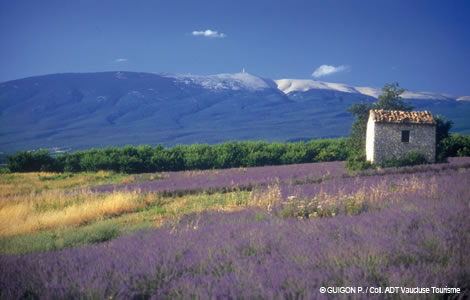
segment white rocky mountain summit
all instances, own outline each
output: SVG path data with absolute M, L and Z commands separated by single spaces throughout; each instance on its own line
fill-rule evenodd
M 382 94 L 382 90 L 380 88 L 366 87 L 356 87 L 338 83 L 332 83 L 313 80 L 293 79 L 281 79 L 279 80 L 275 80 L 279 89 L 286 94 L 293 92 L 305 92 L 314 89 L 323 89 L 343 92 L 348 93 L 357 93 L 377 98 Z M 402 94 L 402 98 L 411 99 L 445 100 L 455 100 L 456 98 L 449 95 L 426 92 L 418 92 L 406 91 Z
M 280 79 L 276 80 L 266 79 L 249 73 L 244 71 L 239 73 L 227 73 L 212 75 L 177 74 L 167 73 L 160 73 L 159 75 L 175 79 L 177 82 L 189 85 L 197 85 L 209 89 L 215 90 L 219 89 L 230 90 L 241 90 L 245 89 L 252 90 L 259 90 L 269 88 L 276 88 L 286 94 L 294 92 L 306 92 L 310 90 L 327 90 L 355 94 L 361 94 L 377 98 L 382 94 L 381 88 L 369 87 L 359 87 L 351 86 L 346 84 L 326 82 L 308 79 Z M 465 96 L 458 98 L 451 95 L 438 93 L 407 91 L 402 94 L 402 98 L 411 99 L 442 100 L 468 100 L 469 96 Z

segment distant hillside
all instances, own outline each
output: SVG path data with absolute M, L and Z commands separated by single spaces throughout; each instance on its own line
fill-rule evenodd
M 276 81 L 261 78 L 248 73 L 224 74 L 209 76 L 123 72 L 106 72 L 102 73 L 58 74 L 33 77 L 0 83 L 0 152 L 10 153 L 22 149 L 31 149 L 59 147 L 73 150 L 132 144 L 160 144 L 171 146 L 176 144 L 207 143 L 212 144 L 232 140 L 294 141 L 323 137 L 338 137 L 348 135 L 352 117 L 344 111 L 352 104 L 365 100 L 374 101 L 379 90 L 370 88 L 355 88 L 344 85 L 311 81 L 280 80 Z M 412 103 L 419 109 L 427 109 L 436 114 L 442 114 L 455 121 L 455 132 L 470 133 L 470 101 L 458 101 L 450 97 L 435 94 L 415 93 Z

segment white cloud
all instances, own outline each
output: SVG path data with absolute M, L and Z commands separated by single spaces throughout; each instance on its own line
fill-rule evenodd
M 129 60 L 126 58 L 118 58 L 113 61 L 116 63 L 126 62 Z
M 192 34 L 194 36 L 202 36 L 212 38 L 225 38 L 226 36 L 226 34 L 217 32 L 212 30 L 208 29 L 204 31 L 193 31 Z
M 349 67 L 344 65 L 339 66 L 337 67 L 329 65 L 322 65 L 316 69 L 312 74 L 312 76 L 317 78 L 319 77 L 326 76 L 339 72 L 341 72 L 349 70 Z

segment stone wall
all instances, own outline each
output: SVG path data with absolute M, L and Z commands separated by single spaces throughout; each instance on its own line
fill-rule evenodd
M 436 128 L 434 125 L 414 124 L 375 123 L 374 146 L 374 162 L 379 164 L 393 157 L 400 158 L 411 151 L 417 151 L 424 154 L 429 162 L 435 162 L 436 140 Z M 402 130 L 409 130 L 409 142 L 401 142 Z
M 374 154 L 375 150 L 373 149 L 375 149 L 374 144 L 375 146 L 375 122 L 373 121 L 371 116 L 370 116 L 367 124 L 366 141 L 366 159 L 369 161 L 374 162 L 375 160 Z

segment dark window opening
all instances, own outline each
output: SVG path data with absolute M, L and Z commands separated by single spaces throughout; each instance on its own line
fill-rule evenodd
M 401 137 L 401 141 L 407 143 L 409 142 L 409 138 L 410 132 L 409 130 L 403 130 L 402 133 Z

